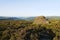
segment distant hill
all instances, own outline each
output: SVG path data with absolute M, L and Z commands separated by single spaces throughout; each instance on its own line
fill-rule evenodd
M 48 24 L 49 23 L 47 19 L 43 16 L 39 16 L 35 18 L 33 24 Z
M 0 17 L 0 20 L 17 20 L 19 18 L 15 17 Z
M 36 17 L 0 17 L 0 20 L 32 20 Z
M 0 16 L 0 20 L 33 20 L 37 17 L 4 17 Z M 46 16 L 45 18 L 49 20 L 51 19 L 55 19 L 60 20 L 60 16 Z
M 51 19 L 55 19 L 60 20 L 60 16 L 46 16 L 46 18 L 50 20 Z

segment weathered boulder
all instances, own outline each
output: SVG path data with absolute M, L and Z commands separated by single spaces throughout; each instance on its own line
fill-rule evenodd
M 25 35 L 24 40 L 53 40 L 54 36 L 55 38 L 55 33 L 52 33 L 54 32 L 50 29 L 48 29 L 41 27 L 43 28 L 37 29 L 32 29 L 26 30 L 26 34 Z

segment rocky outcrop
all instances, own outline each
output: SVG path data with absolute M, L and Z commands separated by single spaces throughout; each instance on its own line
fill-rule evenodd
M 50 29 L 42 28 L 38 29 L 30 29 L 25 31 L 27 32 L 23 35 L 26 35 L 24 36 L 24 40 L 53 40 L 54 36 L 55 38 L 55 33 L 52 33 L 54 32 Z

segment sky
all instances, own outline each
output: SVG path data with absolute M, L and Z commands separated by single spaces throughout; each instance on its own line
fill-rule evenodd
M 13 17 L 11 16 L 16 17 L 24 17 L 37 16 L 60 16 L 60 0 L 0 0 L 0 16 L 9 16 Z

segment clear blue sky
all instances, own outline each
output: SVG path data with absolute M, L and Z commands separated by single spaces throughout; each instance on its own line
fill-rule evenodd
M 0 16 L 10 16 L 21 17 L 24 16 L 22 17 L 35 16 L 60 16 L 60 0 L 0 0 Z

